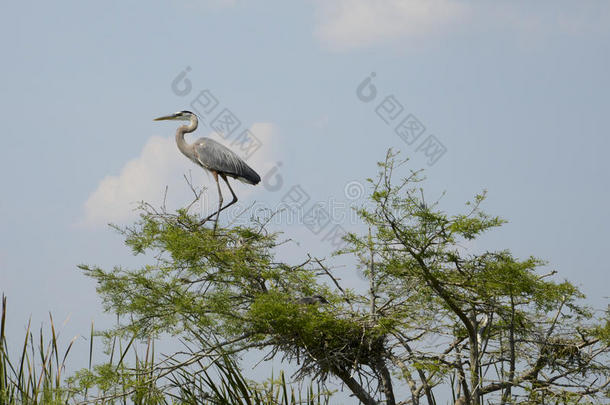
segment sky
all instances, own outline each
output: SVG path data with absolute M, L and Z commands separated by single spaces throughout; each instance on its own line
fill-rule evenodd
M 70 319 L 61 329 L 66 339 L 88 334 L 90 322 L 107 326 L 113 317 L 104 314 L 94 284 L 75 268 L 78 264 L 135 266 L 146 259 L 134 257 L 107 223 L 126 225 L 137 219 L 137 201 L 177 208 L 191 201 L 192 193 L 183 176 L 210 190 L 201 213 L 216 206 L 214 180 L 181 155 L 174 143 L 175 122 L 153 122 L 152 118 L 181 110 L 197 111 L 202 118 L 197 136 L 211 136 L 237 151 L 264 178 L 260 186 L 235 185 L 240 205 L 222 220 L 241 221 L 236 213 L 253 205 L 248 214 L 277 209 L 284 201 L 298 201 L 303 207 L 271 224 L 296 241 L 286 256 L 298 262 L 307 252 L 325 258 L 334 249 L 337 233 L 362 229 L 348 208 L 362 203 L 368 190 L 365 178 L 375 176 L 377 163 L 391 147 L 410 159 L 407 169 L 425 169 L 427 197 L 432 201 L 445 192 L 439 208 L 455 214 L 478 192 L 489 190 L 483 209 L 510 221 L 477 242 L 480 249 L 511 249 L 518 257 L 537 256 L 583 290 L 590 305 L 604 309 L 608 302 L 607 230 L 610 226 L 609 150 L 610 62 L 610 2 L 578 1 L 354 0 L 262 1 L 220 0 L 138 1 L 3 2 L 0 6 L 0 180 L 0 292 L 8 296 L 9 338 L 19 342 L 30 316 L 34 326 L 47 325 L 49 311 L 56 321 Z M 345 274 L 345 283 L 357 282 L 357 275 Z M 307 220 L 309 213 L 323 219 L 320 223 Z M 76 344 L 87 348 L 84 337 Z

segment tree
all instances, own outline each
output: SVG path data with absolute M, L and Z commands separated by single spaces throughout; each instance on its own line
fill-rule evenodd
M 331 376 L 339 379 L 363 404 L 435 404 L 439 392 L 451 393 L 454 404 L 513 403 L 563 404 L 602 401 L 610 396 L 610 321 L 581 304 L 583 296 L 571 282 L 555 280 L 555 272 L 540 274 L 541 260 L 531 257 L 521 261 L 506 250 L 471 253 L 460 246 L 505 223 L 502 219 L 485 214 L 480 208 L 485 194 L 475 196 L 464 214 L 450 215 L 439 209 L 439 201 L 428 205 L 420 188 L 421 172 L 412 172 L 398 183 L 393 181 L 394 172 L 404 166 L 390 151 L 374 180 L 370 179 L 372 208 L 359 208 L 359 215 L 370 230 L 363 235 L 348 234 L 348 247 L 337 253 L 354 256 L 369 285 L 365 292 L 345 289 L 325 261 L 309 257 L 296 265 L 275 260 L 274 250 L 284 242 L 261 222 L 214 231 L 204 226 L 186 209 L 171 213 L 145 205 L 141 218 L 135 225 L 121 230 L 135 254 L 151 253 L 157 262 L 134 271 L 117 267 L 109 271 L 90 266 L 80 266 L 90 276 L 96 279 L 106 310 L 120 314 L 124 322 L 113 333 L 128 333 L 143 337 L 169 332 L 202 348 L 183 361 L 172 363 L 172 371 L 208 356 L 217 349 L 236 354 L 252 348 L 269 349 L 269 356 L 282 355 L 284 360 L 298 365 L 297 377 L 307 376 L 322 381 Z M 400 399 L 396 387 L 406 383 L 410 392 Z

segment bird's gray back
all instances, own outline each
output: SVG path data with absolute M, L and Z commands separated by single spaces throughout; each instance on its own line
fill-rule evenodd
M 210 138 L 200 138 L 193 144 L 193 148 L 197 156 L 198 161 L 204 168 L 233 177 L 251 184 L 256 184 L 260 182 L 260 176 L 236 154 L 225 146 Z

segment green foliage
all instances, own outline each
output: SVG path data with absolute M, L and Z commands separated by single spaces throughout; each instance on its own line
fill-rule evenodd
M 279 279 L 289 269 L 276 267 L 271 264 L 273 258 L 270 250 L 275 244 L 276 235 L 264 235 L 247 228 L 238 227 L 215 235 L 207 228 L 190 228 L 196 219 L 181 214 L 167 222 L 148 212 L 136 226 L 121 231 L 135 254 L 140 254 L 150 251 L 157 259 L 157 264 L 146 266 L 138 270 L 124 270 L 118 267 L 108 272 L 97 267 L 79 266 L 90 276 L 98 280 L 98 291 L 103 298 L 106 308 L 120 315 L 128 314 L 137 316 L 138 320 L 126 326 L 127 331 L 143 336 L 165 332 L 177 334 L 189 328 L 206 328 L 231 329 L 235 323 L 234 308 L 239 306 L 240 297 L 248 298 L 260 293 L 260 281 L 262 276 Z M 200 293 L 205 288 L 205 294 Z
M 579 302 L 585 296 L 569 281 L 557 281 L 552 278 L 555 272 L 540 274 L 539 269 L 546 264 L 533 256 L 521 261 L 505 250 L 473 254 L 462 248 L 467 242 L 504 223 L 501 218 L 484 213 L 480 208 L 485 199 L 485 193 L 476 195 L 473 201 L 467 203 L 468 213 L 450 215 L 438 209 L 439 201 L 427 203 L 419 184 L 422 180 L 419 172 L 414 172 L 396 184 L 391 181 L 394 171 L 404 163 L 396 161 L 396 155 L 390 152 L 376 179 L 370 179 L 372 208 L 362 208 L 358 212 L 371 229 L 367 235 L 349 235 L 350 246 L 341 252 L 357 255 L 363 268 L 370 267 L 373 255 L 377 257 L 375 270 L 367 273 L 376 289 L 377 299 L 384 310 L 379 316 L 384 317 L 386 310 L 407 313 L 390 333 L 396 336 L 407 351 L 406 357 L 412 365 L 402 366 L 403 375 L 408 375 L 409 368 L 426 371 L 423 385 L 449 376 L 458 382 L 457 391 L 477 404 L 486 393 L 500 392 L 504 402 L 514 394 L 508 384 L 504 390 L 501 385 L 480 386 L 485 373 L 479 364 L 495 364 L 487 379 L 505 381 L 515 377 L 513 370 L 518 366 L 526 368 L 514 385 L 523 387 L 524 382 L 533 382 L 533 392 L 546 398 L 579 395 L 577 386 L 589 395 L 603 392 L 610 369 L 607 364 L 600 368 L 598 361 L 608 360 L 607 324 L 595 318 L 592 311 Z M 454 343 L 443 353 L 434 353 L 420 342 L 442 339 L 448 329 Z M 543 371 L 560 373 L 560 377 L 549 377 L 553 383 L 543 383 L 544 390 L 535 382 Z M 413 325 L 426 325 L 417 339 L 420 344 L 410 341 L 415 332 Z M 388 304 L 399 297 L 403 304 L 394 309 Z M 599 382 L 598 388 L 585 390 L 586 385 Z M 458 363 L 446 363 L 449 353 Z M 474 392 L 465 393 L 470 382 Z M 464 355 L 470 364 L 464 367 Z M 363 251 L 373 252 L 369 258 Z M 396 286 L 406 287 L 397 292 Z
M 155 260 L 139 269 L 116 268 L 108 270 L 86 265 L 79 266 L 98 282 L 98 291 L 107 310 L 120 315 L 122 323 L 107 336 L 134 336 L 141 338 L 168 333 L 179 337 L 191 347 L 201 347 L 192 353 L 191 360 L 176 365 L 176 372 L 190 374 L 183 365 L 211 359 L 215 352 L 238 353 L 254 348 L 269 351 L 267 358 L 281 353 L 283 359 L 298 364 L 297 378 L 308 376 L 322 382 L 331 375 L 340 379 L 362 403 L 374 404 L 380 394 L 389 405 L 393 403 L 392 372 L 408 384 L 414 404 L 424 397 L 433 404 L 435 386 L 449 384 L 457 402 L 477 404 L 487 402 L 504 403 L 601 398 L 610 370 L 608 363 L 608 320 L 597 319 L 594 312 L 580 303 L 584 295 L 569 281 L 555 279 L 554 272 L 543 274 L 544 262 L 534 257 L 519 259 L 506 250 L 471 252 L 462 247 L 506 222 L 482 211 L 486 193 L 476 194 L 463 213 L 450 214 L 440 209 L 440 200 L 431 202 L 424 199 L 421 172 L 414 171 L 396 183 L 392 174 L 403 165 L 390 151 L 376 178 L 371 180 L 370 204 L 357 210 L 368 230 L 363 236 L 353 233 L 346 236 L 347 247 L 335 253 L 355 258 L 354 271 L 364 276 L 368 286 L 359 290 L 346 290 L 323 261 L 311 258 L 295 264 L 277 261 L 274 253 L 281 244 L 280 235 L 266 231 L 264 224 L 254 221 L 250 225 L 216 229 L 203 225 L 185 209 L 173 214 L 144 205 L 140 220 L 133 226 L 119 230 L 134 253 L 148 255 Z M 231 404 L 246 396 L 249 385 L 240 380 L 231 380 L 232 392 L 222 385 L 212 389 L 217 397 Z M 328 304 L 302 298 L 323 295 Z

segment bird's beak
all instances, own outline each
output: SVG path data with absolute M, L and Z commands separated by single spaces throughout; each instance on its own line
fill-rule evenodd
M 171 120 L 173 120 L 177 118 L 177 114 L 170 114 L 172 115 L 162 116 L 154 119 L 154 121 Z

